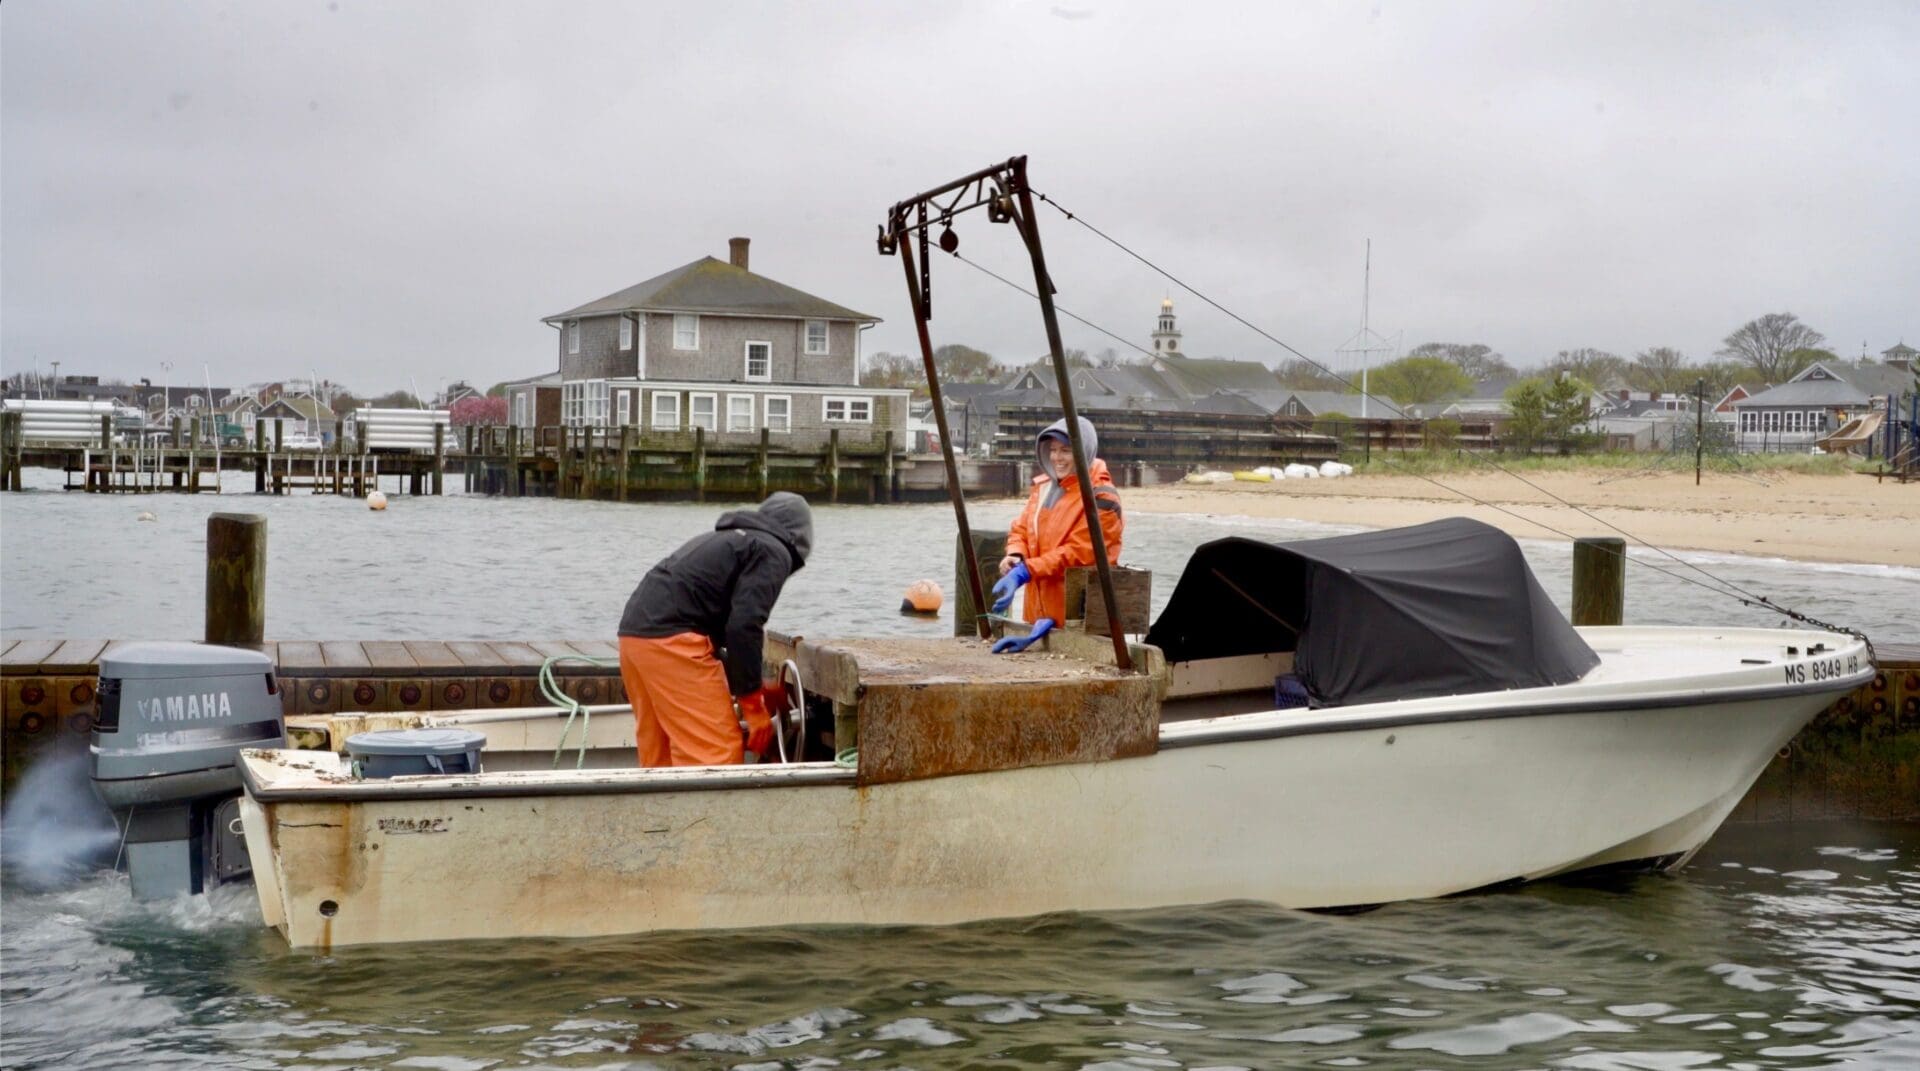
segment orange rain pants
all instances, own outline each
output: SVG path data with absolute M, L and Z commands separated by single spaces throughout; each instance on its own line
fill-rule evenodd
M 715 656 L 711 640 L 695 631 L 662 638 L 619 637 L 621 676 L 635 715 L 639 762 L 642 767 L 742 764 L 744 744 L 724 669 Z

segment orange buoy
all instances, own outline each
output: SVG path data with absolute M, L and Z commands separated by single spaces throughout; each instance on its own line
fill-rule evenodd
M 943 601 L 943 595 L 938 582 L 923 579 L 915 581 L 907 587 L 900 609 L 900 613 L 928 616 L 937 615 Z

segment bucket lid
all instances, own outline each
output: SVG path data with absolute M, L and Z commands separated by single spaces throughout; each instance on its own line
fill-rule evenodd
M 374 755 L 457 755 L 482 749 L 486 739 L 483 733 L 461 728 L 416 728 L 362 732 L 349 737 L 346 743 L 347 754 L 356 757 Z

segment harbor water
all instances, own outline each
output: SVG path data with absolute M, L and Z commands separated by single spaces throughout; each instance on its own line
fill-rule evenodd
M 1920 825 L 1815 823 L 1728 827 L 1686 870 L 1383 907 L 1357 915 L 1300 914 L 1250 902 L 995 921 L 955 927 L 779 929 L 565 941 L 532 940 L 293 952 L 262 926 L 249 887 L 166 904 L 134 904 L 122 875 L 60 864 L 113 847 L 96 817 L 42 804 L 66 769 L 37 769 L 8 801 L 0 930 L 0 1068 L 615 1068 L 1284 1067 L 1674 1069 L 1920 1067 Z M 6 637 L 198 638 L 206 515 L 221 509 L 269 517 L 268 633 L 278 639 L 608 638 L 631 586 L 653 560 L 711 522 L 720 506 L 396 497 L 384 513 L 325 496 L 110 497 L 48 492 L 0 501 L 0 629 Z M 818 507 L 815 557 L 782 597 L 773 627 L 809 635 L 946 633 L 952 625 L 898 616 L 901 589 L 925 576 L 952 588 L 954 525 L 945 506 Z M 1886 640 L 1919 639 L 1920 568 L 1824 565 L 1680 554 L 1754 592 Z M 1283 539 L 1336 532 L 1324 525 L 1130 514 L 1123 560 L 1154 570 L 1156 603 L 1163 603 L 1191 547 L 1224 534 Z M 1773 615 L 1707 594 L 1673 561 L 1649 554 L 1667 573 L 1630 568 L 1626 612 L 1633 623 L 1772 624 Z M 1549 593 L 1566 606 L 1570 555 L 1564 544 L 1528 543 L 1525 551 Z M 976 526 L 1004 527 L 1016 503 L 976 503 Z

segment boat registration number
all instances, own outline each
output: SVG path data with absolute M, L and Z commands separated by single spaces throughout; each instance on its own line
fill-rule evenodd
M 1850 656 L 1846 658 L 1818 659 L 1784 666 L 1786 683 L 1822 682 L 1853 675 L 1859 671 L 1859 656 Z

